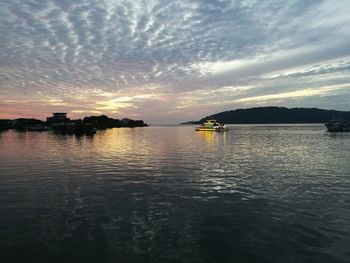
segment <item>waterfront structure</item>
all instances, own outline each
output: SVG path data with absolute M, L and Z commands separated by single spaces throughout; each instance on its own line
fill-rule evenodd
M 53 116 L 51 117 L 47 117 L 47 123 L 51 124 L 64 123 L 71 121 L 69 120 L 71 119 L 67 118 L 67 113 L 66 113 L 56 112 L 58 113 L 53 113 Z

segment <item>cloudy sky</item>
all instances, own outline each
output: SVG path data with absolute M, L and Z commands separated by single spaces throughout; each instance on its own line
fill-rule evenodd
M 273 105 L 291 107 L 315 107 L 350 111 L 350 0 L 289 0 L 247 0 L 243 1 L 225 0 L 142 1 L 132 0 L 0 0 L 0 118 L 33 117 L 45 119 L 52 112 L 63 111 L 74 117 L 105 114 L 117 118 L 127 117 L 144 120 L 150 123 L 176 123 L 183 121 L 199 119 L 210 114 L 232 109 Z

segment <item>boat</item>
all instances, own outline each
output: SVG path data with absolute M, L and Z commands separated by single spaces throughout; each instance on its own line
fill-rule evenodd
M 326 128 L 327 126 L 327 131 L 330 132 L 349 132 L 350 130 L 350 123 L 349 121 L 337 120 L 332 120 L 326 123 L 325 124 Z
M 196 131 L 212 131 L 219 132 L 226 131 L 230 130 L 223 124 L 220 124 L 220 123 L 213 119 L 212 119 L 205 121 L 203 124 L 195 128 Z

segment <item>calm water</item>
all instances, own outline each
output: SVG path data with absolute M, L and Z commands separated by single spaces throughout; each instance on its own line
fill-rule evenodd
M 322 125 L 310 126 L 232 126 L 230 132 L 220 134 L 195 132 L 193 127 L 155 127 L 128 129 L 124 128 L 100 131 L 92 137 L 80 137 L 56 135 L 50 132 L 39 133 L 7 131 L 0 134 L 0 262 L 350 262 L 350 133 L 328 134 Z

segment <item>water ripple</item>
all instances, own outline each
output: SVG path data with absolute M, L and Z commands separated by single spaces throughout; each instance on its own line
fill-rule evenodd
M 348 246 L 350 234 L 350 178 L 350 136 L 346 134 L 333 135 L 327 134 L 322 126 L 266 126 L 236 125 L 227 133 L 197 133 L 190 127 L 153 127 L 129 129 L 125 128 L 100 131 L 95 136 L 63 136 L 48 132 L 38 133 L 32 132 L 20 133 L 12 131 L 0 133 L 0 257 L 20 263 L 21 256 L 31 256 L 33 262 L 42 262 L 49 258 L 54 262 L 96 262 L 96 257 L 102 262 L 113 262 L 117 259 L 123 262 L 349 262 L 350 252 Z

